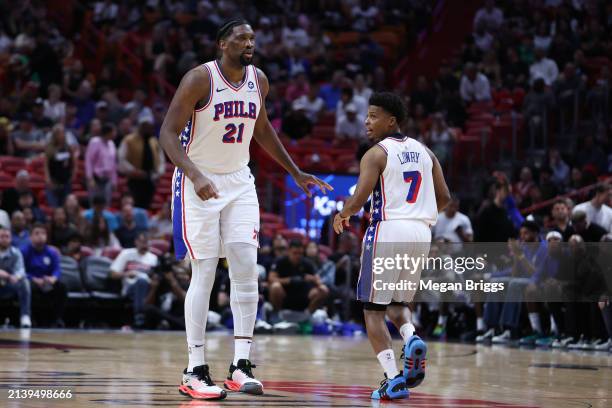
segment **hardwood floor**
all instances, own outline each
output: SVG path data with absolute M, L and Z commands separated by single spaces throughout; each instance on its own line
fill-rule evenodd
M 369 395 L 382 379 L 382 373 L 366 338 L 279 336 L 256 336 L 251 360 L 258 366 L 254 371 L 265 387 L 265 395 L 256 397 L 232 393 L 222 402 L 192 401 L 178 394 L 177 387 L 187 358 L 184 334 L 177 332 L 151 332 L 131 333 L 96 331 L 71 331 L 14 330 L 0 332 L 0 407 L 95 407 L 110 406 L 133 407 L 261 406 L 362 407 L 378 406 L 378 402 L 370 400 Z M 465 407 L 483 408 L 544 407 L 612 407 L 612 354 L 604 353 L 536 350 L 440 343 L 429 343 L 428 370 L 424 383 L 412 392 L 409 400 L 379 404 L 384 407 L 403 406 L 438 408 Z M 233 353 L 232 335 L 225 333 L 208 333 L 206 345 L 206 356 L 216 382 L 221 385 Z M 72 399 L 41 398 L 40 390 L 71 391 Z M 14 398 L 31 391 L 39 390 L 39 398 Z M 399 356 L 400 342 L 396 340 L 395 349 Z

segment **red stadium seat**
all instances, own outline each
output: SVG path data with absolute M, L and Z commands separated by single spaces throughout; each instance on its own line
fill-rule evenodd
M 113 247 L 105 247 L 102 253 L 102 256 L 106 257 L 112 260 L 114 260 L 122 250 L 121 248 Z
M 279 230 L 278 233 L 282 235 L 285 239 L 290 240 L 300 240 L 304 242 L 306 241 L 306 237 L 303 233 L 289 229 L 282 229 L 284 230 Z
M 262 223 L 278 223 L 282 224 L 284 221 L 282 216 L 276 214 L 264 212 L 260 214 L 260 218 Z

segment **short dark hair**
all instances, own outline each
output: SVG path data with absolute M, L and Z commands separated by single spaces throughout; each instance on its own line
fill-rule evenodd
M 225 40 L 232 32 L 234 27 L 242 25 L 249 24 L 245 19 L 239 18 L 235 18 L 237 19 L 232 19 L 225 22 L 218 30 L 216 36 L 216 43 L 218 44 L 221 40 Z
M 102 126 L 101 130 L 101 134 L 103 135 L 106 135 L 114 131 L 115 127 L 112 123 L 106 123 Z
M 528 221 L 524 221 L 521 225 L 521 228 L 525 228 L 532 232 L 537 233 L 535 234 L 539 233 L 540 229 L 537 223 L 536 222 L 527 220 Z
M 602 193 L 606 193 L 610 188 L 611 187 L 610 184 L 602 183 L 595 188 L 595 193 L 597 194 Z
M 406 109 L 401 97 L 395 93 L 389 92 L 376 92 L 370 97 L 369 101 L 369 105 L 377 106 L 383 109 L 391 115 L 395 117 L 397 121 L 398 125 L 402 123 L 406 116 Z
M 289 244 L 289 248 L 303 248 L 304 246 L 304 244 L 302 240 L 298 239 L 292 239 Z
M 33 224 L 31 231 L 34 232 L 35 229 L 43 229 L 45 232 L 49 232 L 47 231 L 47 227 L 44 223 L 38 222 L 37 222 Z
M 559 198 L 554 201 L 552 206 L 554 207 L 555 205 L 560 204 L 564 205 L 569 208 L 569 205 L 566 199 L 562 198 Z

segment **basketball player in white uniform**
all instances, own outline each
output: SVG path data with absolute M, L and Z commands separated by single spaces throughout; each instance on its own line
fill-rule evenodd
M 230 390 L 256 394 L 263 394 L 263 384 L 254 378 L 249 357 L 259 297 L 256 265 L 259 227 L 259 209 L 254 180 L 249 168 L 249 145 L 253 138 L 281 165 L 294 177 L 298 185 L 310 196 L 309 186 L 317 186 L 324 191 L 331 188 L 328 184 L 300 170 L 290 158 L 267 118 L 265 100 L 269 87 L 267 77 L 251 63 L 256 38 L 251 27 L 245 20 L 232 20 L 223 25 L 217 33 L 217 43 L 222 55 L 220 59 L 194 68 L 185 74 L 173 98 L 161 128 L 160 143 L 176 167 L 174 176 L 172 209 L 175 251 L 177 258 L 190 257 L 193 276 L 185 299 L 185 319 L 189 358 L 179 390 L 184 395 L 199 399 L 223 399 L 227 393 L 212 382 L 204 353 L 205 343 L 204 339 L 210 297 L 219 257 L 224 254 L 228 259 L 231 284 L 231 306 L 234 322 L 235 354 L 224 386 Z
M 430 227 L 436 222 L 438 213 L 450 202 L 450 194 L 439 163 L 434 154 L 420 142 L 402 135 L 399 126 L 405 116 L 405 110 L 400 97 L 389 92 L 375 93 L 370 99 L 367 118 L 365 123 L 368 137 L 375 144 L 363 157 L 360 164 L 360 175 L 354 195 L 349 198 L 334 220 L 334 230 L 341 234 L 351 215 L 358 212 L 371 196 L 371 223 L 364 237 L 357 297 L 364 305 L 364 314 L 368 336 L 372 346 L 385 373 L 385 378 L 380 387 L 372 393 L 372 399 L 396 399 L 408 397 L 408 389 L 419 385 L 424 378 L 426 345 L 414 332 L 407 303 L 412 301 L 415 292 L 406 282 L 411 282 L 418 287 L 421 269 L 403 261 L 405 254 L 410 259 L 424 258 L 428 255 L 431 238 Z M 385 313 L 389 316 L 405 340 L 403 374 L 398 371 L 392 346 L 391 337 L 385 322 Z M 391 258 L 392 264 L 385 265 L 381 262 L 386 258 Z M 396 255 L 403 257 L 399 266 L 395 261 Z M 391 286 L 398 283 L 406 285 L 395 288 Z

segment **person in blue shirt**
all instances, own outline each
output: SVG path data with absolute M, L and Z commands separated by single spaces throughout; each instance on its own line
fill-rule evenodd
M 150 228 L 148 226 L 149 222 L 147 210 L 135 206 L 134 197 L 129 193 L 124 193 L 121 198 L 121 206 L 122 210 L 127 203 L 132 206 L 133 219 L 136 225 L 139 230 L 147 230 Z M 119 226 L 123 226 L 123 218 L 122 214 L 117 214 L 117 218 Z
M 55 327 L 63 327 L 64 325 L 62 318 L 67 297 L 67 291 L 65 285 L 60 281 L 61 273 L 58 253 L 47 245 L 47 230 L 44 224 L 35 224 L 32 229 L 31 234 L 31 243 L 20 249 L 23 255 L 26 274 L 31 283 L 33 299 L 33 304 L 43 301 L 46 305 L 45 310 L 50 311 L 51 325 Z
M 107 223 L 109 230 L 113 233 L 119 226 L 119 222 L 117 216 L 113 213 L 105 208 L 107 200 L 103 195 L 95 195 L 92 199 L 92 208 L 84 211 L 83 216 L 87 222 L 91 224 L 91 223 L 94 218 L 94 214 L 102 214 Z
M 11 221 L 12 245 L 20 249 L 30 243 L 30 234 L 26 227 L 26 222 L 25 217 L 22 211 L 17 210 L 12 213 Z
M 17 297 L 19 301 L 21 318 L 20 323 L 21 328 L 27 328 L 31 327 L 30 311 L 31 307 L 31 292 L 29 282 L 26 278 L 22 254 L 16 247 L 11 245 L 11 234 L 9 230 L 0 225 L 0 298 L 4 299 Z

